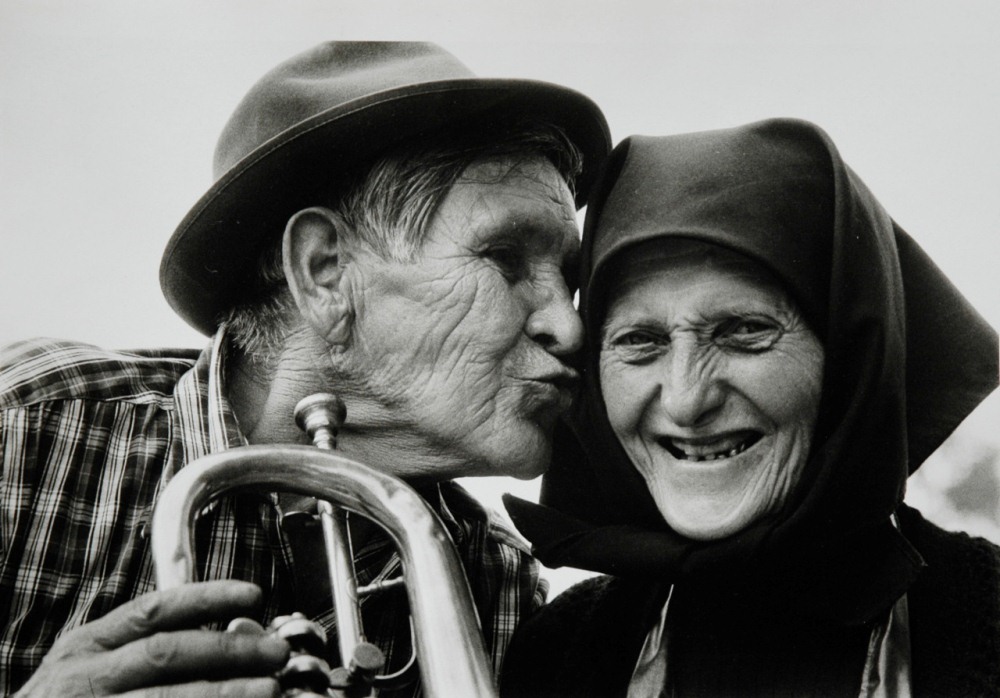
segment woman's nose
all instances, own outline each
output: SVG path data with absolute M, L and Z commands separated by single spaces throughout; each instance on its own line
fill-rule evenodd
M 723 386 L 717 375 L 713 359 L 700 349 L 681 342 L 675 342 L 663 360 L 663 370 L 660 389 L 660 402 L 668 417 L 676 426 L 683 427 L 700 426 L 710 421 L 722 405 L 725 399 Z
M 537 294 L 535 308 L 529 315 L 526 322 L 526 332 L 531 339 L 556 356 L 568 355 L 580 349 L 583 342 L 583 326 L 579 315 L 573 304 L 571 295 L 565 283 L 561 280 L 542 290 Z

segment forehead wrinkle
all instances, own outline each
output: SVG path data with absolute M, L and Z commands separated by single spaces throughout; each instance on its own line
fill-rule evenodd
M 579 232 L 574 218 L 561 216 L 548 207 L 525 209 L 513 208 L 503 202 L 485 201 L 484 209 L 489 213 L 484 215 L 484 221 L 477 221 L 481 239 L 505 235 L 520 241 L 526 248 L 542 253 L 566 250 L 567 255 L 577 254 L 579 250 Z M 468 219 L 471 223 L 474 219 L 471 215 Z
M 645 284 L 656 284 L 663 280 L 669 288 L 667 277 L 679 278 L 686 283 L 685 297 L 696 293 L 704 319 L 731 314 L 742 315 L 764 314 L 791 324 L 802 317 L 797 305 L 782 285 L 757 263 L 734 253 L 712 254 L 707 250 L 686 250 L 680 253 L 635 260 L 629 266 L 620 265 L 610 277 L 607 299 L 609 314 L 617 305 L 619 312 L 624 298 L 632 294 L 631 305 L 636 302 L 635 290 Z M 737 295 L 715 288 L 717 283 L 723 285 L 736 282 L 750 291 Z M 645 310 L 656 312 L 673 308 L 673 303 L 657 303 L 655 298 Z M 638 294 L 640 302 L 644 300 L 643 294 Z
M 513 177 L 519 177 L 541 182 L 542 178 L 538 176 L 539 172 L 551 172 L 557 175 L 559 181 L 563 179 L 554 165 L 545 157 L 536 153 L 526 153 L 518 155 L 516 154 L 506 155 L 490 156 L 479 159 L 469 165 L 459 178 L 477 179 L 469 175 L 470 170 L 484 171 L 497 183 Z
M 439 226 L 439 231 L 462 250 L 475 253 L 480 247 L 492 240 L 502 240 L 505 236 L 523 246 L 526 251 L 543 255 L 555 254 L 560 257 L 558 264 L 561 268 L 578 253 L 580 233 L 569 189 L 553 166 L 543 159 L 528 158 L 512 162 L 491 160 L 474 163 L 456 183 L 446 202 L 438 210 L 432 223 Z M 469 174 L 471 168 L 476 168 L 476 172 Z
M 568 184 L 552 163 L 540 155 L 527 155 L 522 157 L 509 157 L 492 158 L 476 161 L 466 168 L 453 187 L 464 185 L 485 185 L 485 189 L 489 190 L 498 185 L 508 185 L 504 190 L 509 194 L 525 198 L 546 197 L 552 202 L 567 207 L 575 213 L 575 206 Z M 510 184 L 510 180 L 521 180 L 539 185 L 539 188 L 527 187 L 520 187 L 515 184 Z

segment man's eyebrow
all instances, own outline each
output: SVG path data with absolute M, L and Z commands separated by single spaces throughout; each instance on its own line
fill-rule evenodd
M 575 221 L 567 221 L 565 225 L 539 221 L 533 217 L 524 215 L 517 212 L 507 211 L 492 218 L 488 225 L 484 226 L 481 234 L 483 238 L 505 236 L 517 239 L 529 245 L 533 243 L 540 245 L 557 245 L 563 240 L 567 229 L 572 226 L 574 232 L 578 233 Z M 579 255 L 579 244 L 573 246 L 571 251 L 575 257 Z

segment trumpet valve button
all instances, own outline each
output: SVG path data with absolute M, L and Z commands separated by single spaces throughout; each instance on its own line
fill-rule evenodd
M 370 643 L 362 642 L 355 647 L 349 666 L 349 670 L 352 675 L 373 676 L 382 668 L 385 662 L 385 656 L 379 648 Z
M 365 698 L 372 695 L 372 689 L 378 670 L 383 666 L 385 661 L 384 654 L 375 646 L 366 642 L 357 644 L 348 667 L 342 667 L 332 670 L 330 677 L 330 687 L 339 691 L 344 698 Z
M 283 690 L 298 689 L 323 695 L 330 686 L 330 667 L 322 658 L 307 654 L 299 654 L 291 656 L 283 669 L 279 672 L 277 677 Z
M 317 623 L 310 620 L 300 613 L 296 613 L 289 616 L 278 617 L 272 623 L 272 633 L 288 642 L 292 652 L 305 653 L 322 657 L 326 651 L 327 638 L 324 629 Z

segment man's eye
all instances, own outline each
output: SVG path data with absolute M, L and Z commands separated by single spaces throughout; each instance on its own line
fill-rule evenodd
M 713 335 L 714 342 L 723 347 L 748 352 L 761 352 L 771 348 L 783 336 L 784 328 L 778 323 L 764 319 L 748 318 L 734 318 L 718 325 Z
M 484 258 L 490 260 L 509 281 L 519 281 L 525 277 L 525 259 L 523 251 L 517 248 L 502 246 L 488 248 L 483 254 Z

